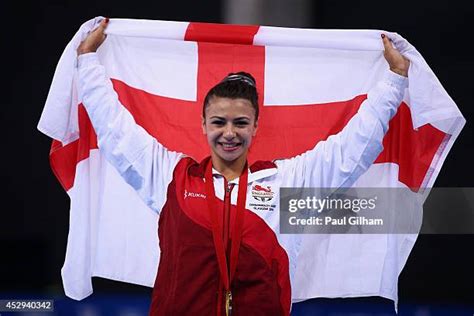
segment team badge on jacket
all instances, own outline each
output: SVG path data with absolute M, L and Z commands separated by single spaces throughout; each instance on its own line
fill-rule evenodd
M 249 206 L 255 211 L 274 211 L 276 205 L 272 203 L 275 196 L 275 192 L 271 190 L 271 186 L 260 184 L 256 184 L 251 187 L 251 194 L 254 199 L 258 203 L 249 203 Z
M 257 200 L 262 202 L 266 202 L 271 200 L 272 198 L 273 200 L 274 193 L 271 189 L 271 186 L 267 186 L 257 185 L 259 184 L 252 186 L 252 196 Z

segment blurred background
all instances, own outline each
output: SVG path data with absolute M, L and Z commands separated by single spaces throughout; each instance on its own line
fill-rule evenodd
M 339 29 L 377 29 L 398 32 L 418 49 L 467 119 L 467 123 L 447 158 L 436 182 L 437 187 L 474 187 L 474 142 L 472 122 L 474 118 L 474 90 L 473 86 L 474 58 L 470 45 L 472 41 L 474 8 L 466 1 L 390 1 L 269 0 L 159 1 L 147 2 L 106 0 L 97 2 L 57 0 L 57 1 L 18 2 L 4 1 L 0 2 L 2 64 L 1 69 L 3 101 L 0 120 L 3 130 L 2 202 L 0 217 L 0 299 L 39 298 L 54 299 L 56 311 L 44 315 L 147 315 L 151 292 L 149 288 L 94 278 L 94 295 L 78 303 L 64 296 L 60 272 L 64 260 L 69 222 L 69 199 L 50 169 L 48 156 L 51 140 L 36 129 L 58 60 L 64 48 L 82 23 L 95 16 L 165 20 L 267 25 L 312 28 Z M 399 314 L 424 316 L 435 315 L 474 315 L 474 235 L 420 235 L 399 280 Z M 395 315 L 392 301 L 375 297 L 347 299 L 316 299 L 294 305 L 292 315 Z

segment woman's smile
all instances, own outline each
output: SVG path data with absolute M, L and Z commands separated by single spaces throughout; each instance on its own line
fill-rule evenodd
M 208 143 L 210 147 L 212 155 L 215 159 L 225 164 L 232 162 L 238 159 L 245 161 L 249 147 L 256 132 L 257 126 L 255 119 L 255 111 L 250 101 L 243 99 L 234 99 L 219 97 L 213 97 L 210 101 L 205 113 L 206 115 L 202 122 L 203 132 L 207 137 Z
M 238 143 L 230 142 L 232 143 L 222 142 L 218 142 L 219 145 L 222 146 L 223 150 L 229 152 L 237 150 L 241 144 L 242 143 Z

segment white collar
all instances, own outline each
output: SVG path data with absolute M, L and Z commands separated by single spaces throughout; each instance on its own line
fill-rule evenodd
M 262 179 L 273 175 L 277 173 L 277 169 L 276 167 L 274 168 L 270 168 L 254 171 L 256 172 L 251 172 L 250 167 L 248 170 L 248 183 Z M 212 172 L 213 176 L 222 177 L 224 176 L 219 172 L 219 171 L 214 168 L 212 168 Z M 239 177 L 228 182 L 231 183 L 238 184 L 239 182 Z

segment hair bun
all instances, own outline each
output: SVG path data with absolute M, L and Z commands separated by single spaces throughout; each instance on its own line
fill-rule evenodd
M 239 73 L 232 73 L 230 74 L 221 81 L 222 82 L 232 81 L 239 80 L 244 82 L 253 87 L 257 86 L 256 85 L 255 81 L 252 77 L 241 72 Z

